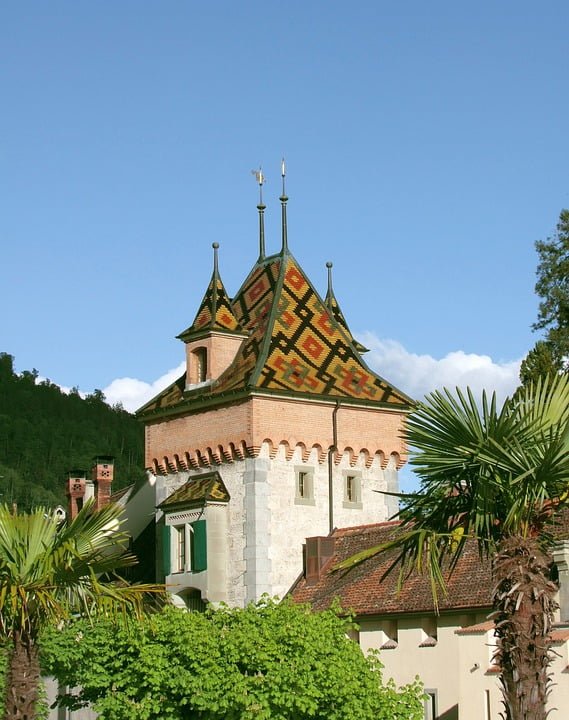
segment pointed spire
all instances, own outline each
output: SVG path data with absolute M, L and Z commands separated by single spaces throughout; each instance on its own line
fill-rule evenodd
M 327 292 L 325 300 L 327 306 L 331 309 L 332 301 L 334 296 L 333 292 L 332 279 L 332 270 L 333 264 L 330 260 L 326 264 L 328 275 L 328 283 Z
M 265 242 L 264 219 L 264 211 L 266 207 L 263 202 L 262 189 L 265 179 L 261 166 L 258 171 L 252 171 L 256 178 L 259 185 L 259 203 L 257 206 L 259 213 L 259 262 L 265 259 Z
M 333 320 L 347 332 L 355 348 L 360 354 L 368 352 L 367 348 L 353 337 L 333 291 L 332 276 L 332 271 L 333 263 L 329 261 L 326 264 L 328 276 L 328 282 L 327 293 L 325 299 L 326 306 Z
M 207 331 L 213 331 L 235 333 L 244 332 L 235 316 L 219 273 L 218 260 L 219 243 L 213 242 L 212 246 L 214 253 L 213 273 L 209 284 L 192 325 L 176 337 L 187 342 L 196 336 Z
M 288 253 L 287 224 L 287 219 L 286 204 L 288 199 L 285 188 L 285 180 L 286 172 L 285 161 L 283 157 L 281 164 L 282 188 L 282 194 L 280 198 L 282 209 L 282 254 Z
M 218 258 L 219 243 L 213 241 L 212 246 L 214 253 L 214 265 L 212 277 L 213 296 L 212 297 L 212 316 L 216 317 L 217 312 L 218 298 L 218 284 L 219 279 Z

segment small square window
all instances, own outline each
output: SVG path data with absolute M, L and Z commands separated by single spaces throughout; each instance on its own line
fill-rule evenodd
M 296 468 L 296 473 L 295 504 L 314 505 L 313 472 L 305 467 Z

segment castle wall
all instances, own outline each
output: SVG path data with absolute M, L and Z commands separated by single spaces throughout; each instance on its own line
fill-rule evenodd
M 245 455 L 256 456 L 264 442 L 270 443 L 272 455 L 282 442 L 287 444 L 289 458 L 297 445 L 302 445 L 305 458 L 316 447 L 322 461 L 333 441 L 333 424 L 335 415 L 337 431 L 337 446 L 340 456 L 345 452 L 349 452 L 353 463 L 364 452 L 366 465 L 371 465 L 377 454 L 384 468 L 392 455 L 396 458 L 398 467 L 405 461 L 406 451 L 400 436 L 405 416 L 404 412 L 394 410 L 329 402 L 261 396 L 253 396 L 241 402 L 175 418 L 166 418 L 146 425 L 146 466 L 164 470 L 215 465 L 227 460 L 243 459 Z
M 302 547 L 306 537 L 329 534 L 329 487 L 327 455 L 323 456 L 316 447 L 303 459 L 303 447 L 297 446 L 291 454 L 287 445 L 281 444 L 275 449 L 268 443 L 263 443 L 257 457 L 226 463 L 216 466 L 230 494 L 226 538 L 208 534 L 208 553 L 216 553 L 219 561 L 220 551 L 226 554 L 226 572 L 216 571 L 219 579 L 194 577 L 194 586 L 202 589 L 204 598 L 213 601 L 224 598 L 231 605 L 243 606 L 248 602 L 258 600 L 264 593 L 283 597 L 303 569 Z M 375 456 L 368 468 L 364 452 L 355 458 L 347 451 L 333 467 L 333 526 L 344 527 L 384 521 L 396 510 L 396 504 L 380 492 L 398 490 L 397 473 L 394 460 L 382 469 L 379 456 Z M 199 474 L 200 469 L 169 474 L 157 477 L 157 505 L 191 477 Z M 308 473 L 311 479 L 311 499 L 298 498 L 297 478 L 300 471 Z M 359 494 L 355 502 L 349 502 L 345 497 L 346 474 L 357 478 Z M 226 588 L 216 587 L 218 582 L 226 582 Z M 192 578 L 183 578 L 184 583 L 191 584 Z

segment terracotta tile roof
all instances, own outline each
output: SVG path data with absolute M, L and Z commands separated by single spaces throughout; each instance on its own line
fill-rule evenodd
M 202 505 L 208 501 L 221 502 L 227 502 L 231 499 L 229 493 L 221 477 L 217 471 L 213 471 L 190 478 L 186 483 L 176 490 L 158 506 L 163 509 L 167 509 L 178 508 L 182 506 L 190 506 L 195 504 Z
M 484 621 L 484 622 L 460 628 L 454 632 L 459 635 L 480 634 L 485 633 L 494 628 L 494 622 L 490 621 Z
M 181 378 L 137 412 L 140 417 L 161 409 L 188 406 L 198 401 L 206 401 L 230 394 L 256 391 L 276 393 L 337 397 L 375 404 L 395 406 L 402 409 L 410 408 L 413 401 L 370 369 L 359 355 L 365 349 L 354 340 L 336 303 L 332 308 L 320 297 L 292 254 L 286 252 L 257 262 L 230 305 L 235 324 L 247 334 L 231 366 L 214 382 L 201 388 L 184 392 L 185 379 Z M 197 327 L 215 329 L 211 311 L 207 311 L 207 292 L 194 324 L 178 337 L 186 340 L 196 332 Z
M 569 641 L 569 628 L 565 627 L 563 628 L 554 628 L 551 634 L 551 644 L 560 644 Z
M 310 602 L 315 609 L 326 609 L 336 597 L 344 609 L 353 611 L 358 615 L 388 614 L 432 611 L 434 607 L 428 575 L 413 574 L 398 593 L 398 569 L 394 569 L 387 577 L 382 578 L 397 555 L 393 550 L 368 559 L 359 565 L 345 571 L 331 572 L 334 566 L 360 552 L 394 539 L 399 531 L 400 524 L 396 521 L 335 530 L 332 535 L 335 539 L 334 555 L 321 570 L 321 579 L 314 584 L 308 584 L 303 576 L 298 580 L 289 593 L 296 602 Z M 476 543 L 469 542 L 453 573 L 446 576 L 447 594 L 439 596 L 439 610 L 477 609 L 491 607 L 492 578 L 490 561 L 480 560 Z M 555 539 L 569 539 L 569 507 L 556 515 L 554 524 L 547 529 Z M 487 624 L 464 629 L 464 632 L 482 632 Z
M 316 610 L 328 608 L 334 599 L 338 598 L 343 609 L 352 610 L 357 616 L 433 611 L 434 607 L 429 578 L 425 575 L 413 574 L 403 585 L 401 592 L 397 591 L 398 573 L 397 568 L 384 579 L 381 578 L 397 555 L 393 552 L 387 552 L 368 559 L 359 565 L 345 571 L 330 572 L 336 564 L 364 550 L 391 540 L 396 536 L 400 525 L 396 521 L 337 530 L 332 534 L 335 539 L 335 555 L 327 564 L 320 580 L 311 586 L 302 577 L 289 592 L 296 602 L 309 602 Z M 489 608 L 491 604 L 491 572 L 489 563 L 480 561 L 476 545 L 472 543 L 467 546 L 461 559 L 451 576 L 447 578 L 447 595 L 439 597 L 439 611 Z

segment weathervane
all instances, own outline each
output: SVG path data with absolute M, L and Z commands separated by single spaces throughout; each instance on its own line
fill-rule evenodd
M 263 173 L 261 165 L 258 170 L 251 170 L 251 173 L 255 176 L 256 180 L 259 185 L 260 198 L 259 205 L 263 205 L 262 192 L 262 187 L 266 179 Z
M 259 212 L 259 262 L 265 259 L 265 244 L 264 221 L 264 215 L 265 205 L 263 204 L 262 189 L 265 179 L 261 166 L 260 166 L 258 170 L 252 170 L 251 173 L 255 176 L 256 180 L 259 185 L 259 203 L 257 207 Z

